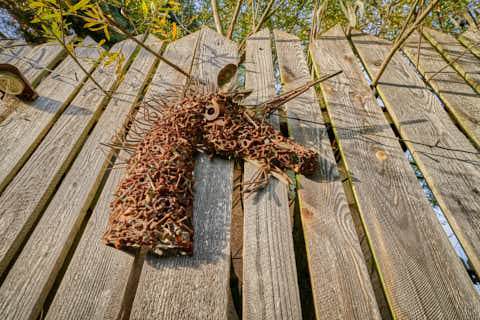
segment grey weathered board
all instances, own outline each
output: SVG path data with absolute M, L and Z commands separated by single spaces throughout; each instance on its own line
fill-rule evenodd
M 104 245 L 101 240 L 107 226 L 110 211 L 109 206 L 123 170 L 114 170 L 109 177 L 84 231 L 69 265 L 46 316 L 47 319 L 65 319 L 73 314 L 80 319 L 118 319 L 123 310 L 122 304 L 134 256 Z M 78 221 L 83 217 L 97 189 L 98 183 L 104 172 L 105 156 L 99 150 L 99 142 L 106 142 L 112 137 L 115 130 L 120 129 L 127 116 L 136 104 L 153 69 L 156 57 L 143 48 L 135 58 L 113 99 L 108 105 L 75 161 L 36 228 L 44 231 L 50 223 L 55 225 L 55 232 L 58 236 L 56 242 L 51 244 L 50 255 L 59 255 L 61 248 L 69 243 L 73 235 L 72 230 L 79 225 Z M 144 43 L 158 51 L 160 41 L 152 35 Z M 56 223 L 52 221 L 61 213 L 64 219 Z M 51 270 L 52 264 L 44 263 L 44 268 Z M 127 157 L 126 152 L 119 157 Z M 53 270 L 59 267 L 55 264 Z M 45 259 L 43 256 L 36 259 Z
M 480 30 L 475 31 L 471 29 L 470 29 L 459 36 L 458 40 L 466 47 L 470 49 L 470 50 L 476 57 L 480 59 Z
M 244 199 L 243 271 L 243 289 L 242 294 L 243 310 L 242 315 L 243 319 L 301 319 L 301 311 L 290 215 L 287 185 L 271 176 L 265 189 L 253 193 Z M 245 103 L 249 105 L 254 105 L 266 101 L 275 95 L 275 81 L 273 67 L 273 58 L 271 48 L 270 33 L 268 29 L 264 29 L 248 38 L 246 42 L 245 79 L 245 88 L 254 90 Z M 245 162 L 243 181 L 247 182 L 254 178 L 259 168 L 253 164 Z M 279 117 L 272 117 L 271 122 L 278 131 L 279 128 Z
M 454 117 L 456 121 L 476 146 L 479 151 L 480 149 L 480 97 L 451 66 L 445 68 L 445 61 L 439 53 L 433 48 L 429 42 L 424 39 L 421 41 L 419 66 L 416 67 L 435 92 L 442 100 L 449 111 Z M 414 32 L 406 42 L 403 50 L 413 63 L 417 64 L 419 33 Z M 438 73 L 439 69 L 443 71 Z
M 1 265 L 3 271 L 38 217 L 39 217 L 58 183 L 101 113 L 103 105 L 104 94 L 89 80 L 76 97 L 59 118 L 32 155 L 2 194 L 0 200 L 1 238 Z M 19 310 L 23 310 L 24 314 L 37 314 L 41 305 L 29 305 L 33 301 L 27 301 L 23 294 L 28 296 L 28 292 L 18 293 L 12 296 L 8 293 L 29 285 L 26 275 L 43 266 L 18 262 L 28 260 L 28 256 L 23 255 L 24 250 L 13 265 L 0 289 L 0 313 L 4 314 L 6 318 L 19 316 Z M 112 64 L 106 67 L 101 66 L 96 69 L 93 75 L 100 84 L 109 91 L 115 81 L 116 64 Z M 122 50 L 127 61 L 136 47 L 132 41 L 115 44 L 112 50 Z M 38 252 L 48 253 L 50 247 L 41 247 L 35 243 Z
M 470 142 L 457 128 L 441 104 L 433 95 L 404 58 L 399 54 L 393 57 L 391 64 L 382 78 L 382 82 L 378 89 L 396 127 L 416 162 L 449 222 L 456 234 L 475 269 L 480 271 L 480 202 L 480 151 L 475 149 Z M 380 41 L 372 37 L 356 37 L 357 46 L 369 73 L 374 74 L 378 69 L 375 63 L 385 57 L 389 49 L 389 43 Z
M 194 257 L 173 257 L 167 258 L 148 255 L 144 263 L 131 313 L 130 319 L 222 319 L 227 317 L 230 264 L 230 226 L 232 203 L 233 162 L 216 158 L 211 160 L 206 154 L 198 154 L 195 159 L 194 214 Z M 201 37 L 193 68 L 193 76 L 203 81 L 216 82 L 218 72 L 224 65 L 238 62 L 237 44 L 222 37 L 212 30 L 205 27 L 193 37 L 186 37 L 171 43 L 164 54 L 167 59 L 188 70 L 196 42 L 196 37 Z M 165 95 L 167 88 L 182 89 L 185 80 L 183 76 L 162 63 L 159 68 L 159 84 L 153 88 L 158 95 Z
M 338 25 L 313 43 L 312 51 L 317 72 L 326 74 L 343 69 L 342 74 L 322 84 L 322 89 L 335 133 L 363 223 L 393 317 L 400 319 L 414 318 L 435 319 L 471 319 L 478 316 L 480 311 L 479 298 L 470 279 L 444 232 L 389 124 L 371 91 L 363 74 L 362 69 L 341 29 Z M 357 35 L 354 39 L 357 48 L 375 57 L 376 64 L 380 65 L 382 60 L 375 56 L 375 43 Z M 403 98 L 401 106 L 405 107 L 407 98 Z M 389 66 L 395 66 L 399 63 L 394 60 Z M 384 77 L 392 71 L 387 70 Z M 403 87 L 395 86 L 398 91 Z M 382 87 L 386 80 L 382 78 Z
M 14 111 L 9 114 L 0 126 L 0 144 L 1 148 L 0 157 L 0 193 L 22 166 L 51 127 L 56 120 L 83 85 L 86 76 L 80 68 L 71 57 L 67 57 L 62 63 L 55 68 L 54 72 L 42 81 L 36 90 L 39 96 L 34 102 L 18 101 Z M 93 70 L 94 66 L 93 61 L 83 61 L 88 57 L 94 60 L 99 58 L 96 47 L 88 47 L 96 43 L 90 38 L 86 38 L 82 43 L 82 47 L 75 48 L 75 53 L 87 71 Z
M 307 92 L 286 104 L 290 136 L 298 142 L 319 152 L 319 168 L 312 176 L 299 175 L 299 200 L 301 216 L 306 242 L 310 275 L 317 319 L 381 319 L 364 259 L 331 147 L 326 127 L 314 88 L 310 88 Z M 275 29 L 275 40 L 279 65 L 284 91 L 290 90 L 300 86 L 311 80 L 302 46 L 298 37 Z
M 42 77 L 46 75 L 53 66 L 61 59 L 65 56 L 66 52 L 60 44 L 53 42 L 49 42 L 44 44 L 35 46 L 17 47 L 18 48 L 7 49 L 0 53 L 0 63 L 8 63 L 17 67 L 31 84 L 35 86 L 39 83 Z M 66 38 L 66 42 L 72 39 L 72 37 Z
M 16 65 L 23 57 L 27 56 L 33 50 L 33 46 L 28 45 L 22 40 L 17 40 L 10 44 L 10 48 L 4 48 L 0 53 L 0 63 L 5 64 L 11 64 Z M 28 80 L 31 81 L 31 79 L 27 77 Z
M 442 55 L 467 82 L 480 94 L 480 64 L 478 58 L 474 56 L 471 51 L 463 46 L 451 35 L 428 28 L 423 28 L 423 34 L 425 37 Z

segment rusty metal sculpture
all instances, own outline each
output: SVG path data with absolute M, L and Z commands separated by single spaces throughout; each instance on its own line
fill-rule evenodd
M 237 102 L 239 92 L 229 93 L 213 92 L 202 94 L 194 93 L 175 102 L 162 104 L 160 99 L 143 104 L 139 112 L 143 113 L 142 119 L 135 120 L 136 138 L 120 143 L 111 143 L 110 147 L 123 149 L 130 154 L 127 164 L 126 175 L 120 184 L 111 205 L 112 212 L 103 240 L 105 244 L 124 249 L 146 247 L 158 255 L 193 255 L 193 218 L 194 154 L 198 150 L 228 159 L 235 158 L 254 160 L 259 166 L 259 171 L 253 181 L 244 183 L 242 192 L 250 193 L 267 185 L 269 172 L 274 172 L 290 180 L 284 171 L 291 170 L 297 173 L 310 173 L 316 170 L 318 163 L 318 154 L 285 137 L 267 123 L 267 118 L 287 101 L 306 91 L 310 87 L 337 74 L 338 73 L 310 82 L 299 88 L 266 102 L 254 109 L 248 109 Z

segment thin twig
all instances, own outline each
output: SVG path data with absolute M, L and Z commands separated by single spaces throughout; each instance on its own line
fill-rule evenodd
M 234 28 L 243 2 L 243 0 L 238 0 L 237 3 L 232 19 L 227 35 L 227 39 L 231 39 L 233 34 Z
M 217 31 L 220 35 L 223 35 L 223 31 L 220 18 L 219 15 L 217 5 L 217 0 L 213 0 L 211 1 L 212 5 L 212 12 L 213 16 Z
M 423 33 L 423 24 L 424 23 L 420 24 L 418 31 L 419 30 L 420 35 L 417 48 L 417 57 L 416 66 L 418 69 L 419 61 L 420 63 L 421 47 L 422 38 L 421 34 Z M 419 8 L 418 9 L 417 14 L 421 12 L 422 9 L 425 2 L 425 0 L 422 0 L 422 1 Z
M 126 30 L 115 21 L 107 15 L 104 15 L 105 18 L 110 24 L 112 26 L 119 31 L 128 38 L 132 40 L 138 45 L 139 45 L 153 55 L 162 61 L 166 64 L 173 68 L 177 71 L 188 77 L 189 76 L 187 72 L 186 72 L 176 65 L 160 55 L 158 52 L 156 52 L 146 45 L 140 41 L 134 36 L 129 32 Z
M 424 20 L 440 0 L 434 0 L 427 8 L 418 18 L 415 22 L 405 33 L 394 45 L 385 59 L 382 64 L 373 81 L 372 82 L 371 86 L 374 87 L 377 85 L 380 78 L 386 69 L 390 61 L 396 52 L 403 44 L 406 40 L 413 32 Z
M 450 61 L 436 72 L 431 76 L 425 79 L 428 81 L 432 80 L 432 79 L 440 73 L 446 68 L 449 66 L 453 65 L 455 63 L 467 53 L 468 53 L 470 49 L 474 48 L 480 45 L 480 42 L 476 42 L 475 44 L 469 47 L 464 49 L 462 53 L 454 59 Z
M 238 65 L 240 65 L 245 60 L 246 56 L 245 49 L 246 41 L 249 37 L 250 36 L 256 33 L 260 28 L 271 16 L 276 10 L 278 10 L 285 1 L 286 0 L 282 0 L 279 5 L 272 10 L 270 10 L 273 4 L 274 0 L 271 0 L 268 4 L 259 22 L 255 27 L 255 29 L 246 36 L 242 41 L 239 46 L 239 51 L 242 52 Z
M 48 26 L 45 27 L 53 34 L 56 39 L 58 43 L 60 43 L 65 50 L 66 50 L 69 55 L 74 61 L 81 69 L 86 75 L 88 79 L 89 79 L 107 96 L 111 98 L 111 96 L 94 78 L 84 67 L 77 58 L 74 53 L 71 52 L 64 42 L 56 35 L 53 32 Z
M 395 42 L 402 37 L 405 31 L 413 18 L 414 18 L 415 10 L 419 4 L 421 0 L 417 0 L 415 4 L 413 4 L 410 10 L 404 25 L 403 26 L 397 37 Z

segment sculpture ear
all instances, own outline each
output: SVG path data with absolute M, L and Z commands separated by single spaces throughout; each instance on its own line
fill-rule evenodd
M 231 80 L 235 78 L 236 75 L 238 70 L 238 66 L 234 64 L 228 64 L 222 68 L 219 72 L 217 78 L 217 86 L 221 92 L 227 92 L 231 90 L 224 90 L 229 88 L 232 87 L 231 89 L 235 88 L 235 83 L 231 83 Z

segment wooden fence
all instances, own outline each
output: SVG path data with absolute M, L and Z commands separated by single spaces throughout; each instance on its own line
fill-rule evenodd
M 119 79 L 114 65 L 104 66 L 92 62 L 100 56 L 88 37 L 76 52 L 79 57 L 91 57 L 83 65 L 105 89 L 117 92 L 109 100 L 58 45 L 47 44 L 35 47 L 22 46 L 0 51 L 0 63 L 14 63 L 36 87 L 40 97 L 32 103 L 19 102 L 0 110 L 0 314 L 3 319 L 126 319 L 235 319 L 240 315 L 246 319 L 300 319 L 312 309 L 317 319 L 480 319 L 480 296 L 443 229 L 403 149 L 407 148 L 466 253 L 473 270 L 480 271 L 480 54 L 474 46 L 480 35 L 468 32 L 457 39 L 427 28 L 421 37 L 415 33 L 392 59 L 376 90 L 385 107 L 380 107 L 364 75 L 375 75 L 392 44 L 378 38 L 354 32 L 349 40 L 338 25 L 313 42 L 308 49 L 318 75 L 343 70 L 342 74 L 321 84 L 321 97 L 312 89 L 285 105 L 289 135 L 298 142 L 319 151 L 319 169 L 311 176 L 297 176 L 297 201 L 304 243 L 294 243 L 289 210 L 289 187 L 273 178 L 267 188 L 243 202 L 243 245 L 242 304 L 231 297 L 231 234 L 242 231 L 231 228 L 234 162 L 196 155 L 194 220 L 195 226 L 195 257 L 158 258 L 138 252 L 135 256 L 103 245 L 101 239 L 108 220 L 113 193 L 123 174 L 122 170 L 108 170 L 109 163 L 125 155 L 103 154 L 98 147 L 120 130 L 138 102 L 183 86 L 184 77 L 129 40 L 116 44 L 111 51 L 123 50 L 127 63 Z M 254 90 L 247 103 L 259 103 L 276 94 L 272 46 L 273 37 L 284 92 L 312 79 L 299 38 L 281 31 L 264 30 L 250 37 L 246 45 L 245 86 Z M 218 71 L 227 64 L 238 62 L 238 45 L 205 28 L 168 45 L 162 55 L 184 69 L 191 65 L 195 44 L 199 41 L 192 72 L 203 80 L 215 82 Z M 310 292 L 298 281 L 305 278 L 297 247 L 306 250 Z M 161 46 L 152 35 L 141 39 L 160 52 Z M 245 162 L 243 176 L 247 181 L 257 169 Z M 273 118 L 272 124 L 279 128 L 279 118 Z

